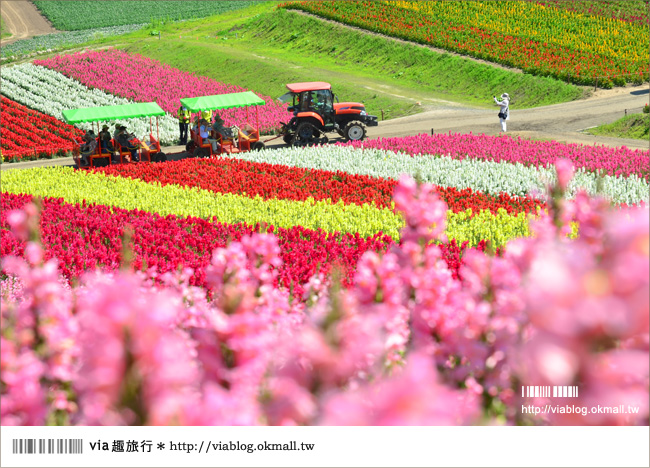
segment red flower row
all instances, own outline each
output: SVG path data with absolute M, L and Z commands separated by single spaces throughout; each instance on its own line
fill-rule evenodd
M 310 197 L 316 200 L 330 199 L 334 201 L 342 200 L 348 204 L 375 204 L 379 207 L 389 207 L 397 181 L 360 175 L 354 175 L 339 171 L 334 172 L 230 159 L 202 160 L 187 159 L 160 165 L 118 165 L 94 170 L 98 172 L 151 182 L 156 181 L 163 185 L 174 184 L 189 187 L 199 187 L 213 192 L 243 194 L 253 197 L 258 195 L 265 199 L 275 198 L 302 201 Z M 475 213 L 485 209 L 495 213 L 502 208 L 513 214 L 524 212 L 536 212 L 538 207 L 545 207 L 544 202 L 528 197 L 517 197 L 502 193 L 498 197 L 467 189 L 437 187 L 437 192 L 453 212 L 466 211 L 469 207 Z
M 47 259 L 58 257 L 61 273 L 68 278 L 77 278 L 87 270 L 100 269 L 111 271 L 119 268 L 122 254 L 122 240 L 127 225 L 132 227 L 133 268 L 141 271 L 155 266 L 159 273 L 176 271 L 179 266 L 192 268 L 195 272 L 191 284 L 205 286 L 205 267 L 209 264 L 212 250 L 233 241 L 238 241 L 245 235 L 265 230 L 262 225 L 251 226 L 244 224 L 229 225 L 191 217 L 162 216 L 137 210 L 126 210 L 99 205 L 81 206 L 64 203 L 62 199 L 46 198 L 43 202 L 40 225 L 42 240 Z M 309 278 L 319 272 L 327 275 L 334 264 L 342 271 L 343 285 L 351 286 L 358 259 L 368 250 L 384 252 L 394 243 L 390 237 L 378 235 L 363 238 L 356 234 L 327 233 L 321 230 L 316 231 L 298 227 L 287 229 L 268 227 L 267 231 L 277 234 L 284 264 L 280 267 L 278 285 L 293 289 L 295 296 L 300 297 Z M 8 211 L 21 208 L 33 198 L 28 195 L 2 193 L 0 227 L 1 255 L 24 256 L 24 244 L 10 232 L 7 221 Z M 443 256 L 456 278 L 467 242 L 460 246 L 454 242 L 441 245 Z M 483 242 L 478 249 L 486 249 Z
M 0 108 L 1 106 L 0 120 L 1 132 L 0 141 L 3 157 L 7 160 L 19 160 L 27 155 L 33 158 L 45 157 L 49 158 L 56 154 L 62 155 L 66 151 L 72 151 L 77 146 L 75 142 L 83 135 L 82 131 L 55 118 L 37 111 L 28 108 L 1 95 Z

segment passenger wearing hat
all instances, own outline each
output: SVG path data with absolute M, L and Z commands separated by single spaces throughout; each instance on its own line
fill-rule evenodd
M 116 142 L 121 129 L 122 125 L 118 123 L 117 122 L 114 127 L 115 129 L 113 134 L 113 138 Z
M 212 130 L 217 133 L 220 134 L 223 139 L 232 139 L 234 136 L 232 129 L 224 126 L 224 121 L 217 112 L 214 116 L 214 122 L 212 126 Z
M 179 127 L 180 135 L 179 144 L 183 145 L 187 144 L 189 123 L 191 118 L 190 112 L 185 105 L 181 105 L 178 111 Z
M 109 125 L 103 125 L 102 130 L 99 135 L 100 139 L 101 147 L 101 151 L 104 152 L 114 153 L 115 149 L 112 142 L 112 137 L 109 131 Z
M 138 153 L 139 146 L 135 145 L 131 141 L 134 137 L 133 135 L 128 133 L 125 126 L 119 126 L 119 132 L 117 138 L 117 142 L 122 148 L 127 150 L 131 152 L 131 161 L 139 162 Z
M 493 98 L 497 106 L 500 106 L 500 111 L 498 115 L 501 123 L 502 132 L 506 133 L 506 121 L 509 120 L 509 97 L 508 93 L 502 93 L 500 102 L 494 95 Z

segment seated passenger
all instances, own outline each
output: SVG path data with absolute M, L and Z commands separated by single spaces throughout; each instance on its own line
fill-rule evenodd
M 196 117 L 195 117 L 193 126 L 192 126 L 191 130 L 195 135 L 198 134 L 199 122 L 200 118 L 198 116 Z
M 209 126 L 207 120 L 203 119 L 200 122 L 200 126 L 199 131 L 201 139 L 203 144 L 210 143 L 215 154 L 217 151 L 217 140 L 210 138 L 209 131 Z
M 111 141 L 112 137 L 109 131 L 109 125 L 103 125 L 102 130 L 99 135 L 101 144 L 101 152 L 115 153 L 115 149 Z
M 234 138 L 234 134 L 231 128 L 224 126 L 224 121 L 217 112 L 213 118 L 215 118 L 214 122 L 212 126 L 212 130 L 221 135 L 222 139 L 230 139 Z
M 120 129 L 122 125 L 118 123 L 116 123 L 114 129 L 115 127 L 115 129 L 113 133 L 113 138 L 116 142 L 118 140 L 118 136 L 120 132 Z
M 95 137 L 94 132 L 90 129 L 83 137 L 85 143 L 81 145 L 80 150 L 81 157 L 81 161 L 83 166 L 88 166 L 90 163 L 90 155 L 96 152 L 97 146 L 97 141 Z
M 121 147 L 131 152 L 131 160 L 137 162 L 139 161 L 138 154 L 138 150 L 139 146 L 133 141 L 135 137 L 131 134 L 127 132 L 126 126 L 120 126 L 120 128 L 117 139 L 118 142 Z

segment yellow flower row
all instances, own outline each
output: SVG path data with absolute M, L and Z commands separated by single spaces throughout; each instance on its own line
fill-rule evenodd
M 441 1 L 384 1 L 387 5 L 419 12 L 436 21 L 442 21 L 451 25 L 458 24 L 468 25 L 487 31 L 492 31 L 507 35 L 523 37 L 539 42 L 586 51 L 596 55 L 604 55 L 636 62 L 643 56 L 647 62 L 650 39 L 647 28 L 617 19 L 598 16 L 593 16 L 546 6 L 529 1 L 470 1 L 457 2 Z
M 322 229 L 329 232 L 356 232 L 365 237 L 381 232 L 397 240 L 404 223 L 402 216 L 389 209 L 366 205 L 360 206 L 354 204 L 346 205 L 341 201 L 334 203 L 328 200 L 318 201 L 311 199 L 304 201 L 253 198 L 242 195 L 213 193 L 207 190 L 155 183 L 88 172 L 76 171 L 71 168 L 59 167 L 8 171 L 3 173 L 2 190 L 9 193 L 61 198 L 68 203 L 100 204 L 130 210 L 142 210 L 163 215 L 171 214 L 212 219 L 228 224 L 245 223 L 253 225 L 259 222 L 285 228 L 301 226 L 311 229 Z M 472 247 L 482 240 L 489 240 L 496 246 L 504 245 L 510 238 L 530 236 L 528 215 L 521 213 L 515 216 L 501 209 L 497 215 L 485 210 L 473 215 L 471 210 L 459 213 L 448 211 L 446 233 L 449 239 L 455 239 L 459 244 L 467 240 Z

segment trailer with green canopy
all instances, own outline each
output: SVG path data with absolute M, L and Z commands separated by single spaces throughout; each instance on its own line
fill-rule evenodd
M 161 152 L 160 143 L 158 117 L 165 115 L 164 111 L 156 102 L 145 102 L 120 105 L 106 106 L 87 108 L 68 109 L 62 111 L 63 117 L 67 123 L 72 124 L 86 122 L 92 123 L 92 130 L 94 130 L 94 123 L 97 122 L 97 135 L 100 134 L 100 122 L 122 119 L 149 117 L 150 129 L 150 141 L 155 144 L 153 148 L 147 148 L 147 153 L 150 161 L 152 154 Z M 90 167 L 93 166 L 93 158 L 108 158 L 110 166 L 111 157 L 109 153 L 101 153 L 101 141 L 97 147 L 97 153 L 90 156 Z M 153 138 L 152 117 L 156 117 L 156 138 Z M 80 167 L 79 160 L 76 164 Z M 120 158 L 122 155 L 122 151 L 120 151 Z
M 244 92 L 186 98 L 180 99 L 181 104 L 192 113 L 200 113 L 204 111 L 212 111 L 221 109 L 246 108 L 246 123 L 237 127 L 238 133 L 237 143 L 232 139 L 228 139 L 217 133 L 217 137 L 220 147 L 220 153 L 234 153 L 246 151 L 253 149 L 261 149 L 265 146 L 259 139 L 259 111 L 256 107 L 256 124 L 254 128 L 248 121 L 248 110 L 249 106 L 260 106 L 265 105 L 265 101 L 251 91 Z M 202 143 L 202 139 L 195 132 L 191 131 L 193 142 L 197 148 L 194 152 L 209 151 L 210 155 L 215 155 L 211 145 Z
M 143 117 L 161 116 L 165 113 L 156 102 L 148 102 L 146 103 L 137 103 L 122 105 L 107 106 L 88 108 L 69 109 L 62 112 L 64 119 L 71 124 L 85 122 L 92 122 Z

